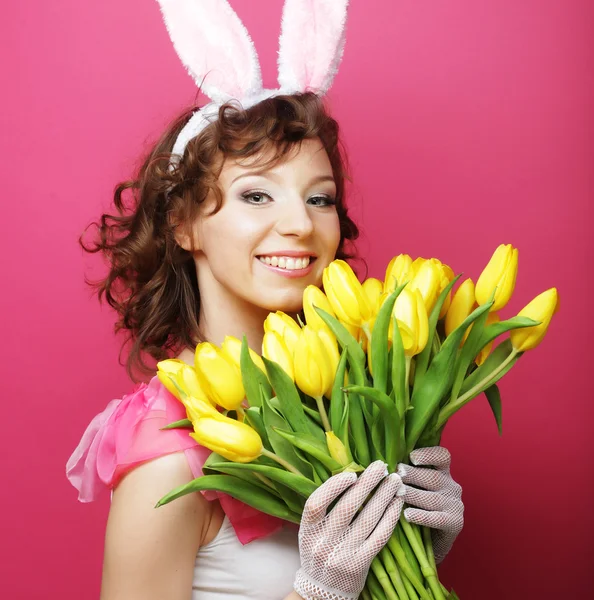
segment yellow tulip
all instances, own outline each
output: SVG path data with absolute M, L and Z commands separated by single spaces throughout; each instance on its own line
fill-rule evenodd
M 418 272 L 421 266 L 428 260 L 422 257 L 417 257 L 416 259 L 412 261 L 409 271 L 408 275 L 410 279 L 414 278 Z
M 383 291 L 383 284 L 380 280 L 371 277 L 365 280 L 362 285 L 362 288 L 372 312 L 375 317 L 381 306 L 381 303 Z
M 437 268 L 440 274 L 440 283 L 438 293 L 439 296 L 447 286 L 455 277 L 454 273 L 450 267 L 437 259 L 433 258 L 431 260 Z M 438 319 L 442 319 L 446 315 L 450 305 L 452 296 L 451 290 L 447 295 L 442 305 Z
M 197 419 L 193 422 L 194 432 L 190 434 L 198 443 L 233 462 L 248 463 L 256 459 L 262 454 L 263 446 L 262 441 L 257 432 L 246 424 L 221 415 L 222 418 L 212 418 L 206 417 Z
M 423 298 L 427 314 L 430 314 L 440 292 L 440 288 L 442 276 L 441 272 L 438 266 L 431 260 L 425 260 L 419 264 L 418 269 L 412 279 L 408 286 L 412 290 L 418 290 Z
M 294 360 L 295 374 L 295 382 L 302 391 L 314 398 L 320 398 L 330 389 L 334 380 L 337 363 L 329 355 L 323 342 L 315 330 L 306 325 L 303 329 L 295 348 Z
M 334 260 L 329 266 L 324 269 L 323 276 L 324 291 L 338 319 L 343 322 L 353 326 L 359 327 L 370 320 L 372 316 L 372 312 L 362 286 L 350 266 L 344 260 Z
M 327 431 L 326 434 L 327 446 L 331 457 L 343 466 L 347 466 L 351 462 L 348 457 L 347 453 L 346 448 L 341 440 L 337 437 L 333 431 Z
M 325 349 L 327 357 L 330 362 L 332 373 L 332 379 L 328 388 L 325 393 L 326 396 L 330 396 L 332 389 L 335 375 L 340 359 L 340 355 L 336 339 L 332 333 L 325 329 L 321 329 L 316 332 Z
M 559 305 L 559 300 L 558 293 L 556 288 L 550 288 L 536 297 L 518 313 L 518 316 L 525 316 L 541 323 L 536 326 L 512 330 L 510 334 L 511 341 L 515 350 L 522 352 L 535 348 L 543 339 L 547 331 L 553 315 L 557 312 Z
M 475 360 L 476 364 L 480 366 L 483 364 L 490 354 L 494 341 L 493 339 L 491 342 L 481 349 Z M 485 326 L 487 326 L 500 321 L 498 313 L 494 312 L 490 312 L 487 316 L 485 323 Z
M 241 351 L 242 341 L 232 336 L 226 336 L 220 349 L 225 353 L 227 357 L 231 359 L 236 366 L 241 370 Z M 266 374 L 266 370 L 263 362 L 260 356 L 249 347 L 249 354 L 255 364 L 262 372 Z
M 209 397 L 219 405 L 228 410 L 235 410 L 240 406 L 245 397 L 245 393 L 239 369 L 226 353 L 209 342 L 198 343 L 195 354 L 195 367 L 199 382 Z
M 275 331 L 269 331 L 264 333 L 262 349 L 262 355 L 267 359 L 275 362 L 280 365 L 290 378 L 294 381 L 293 355 L 289 351 L 285 342 L 279 333 Z
M 273 331 L 279 334 L 283 339 L 289 351 L 293 354 L 295 345 L 296 344 L 301 332 L 301 328 L 298 323 L 285 313 L 281 311 L 277 311 L 268 315 L 264 322 L 264 332 L 271 332 Z
M 474 282 L 470 279 L 466 279 L 460 286 L 455 293 L 448 311 L 445 318 L 445 331 L 447 337 L 473 312 L 475 304 L 475 287 Z M 467 328 L 463 339 L 465 340 L 469 331 Z
M 314 285 L 308 285 L 305 289 L 303 295 L 303 310 L 307 325 L 308 325 L 318 330 L 322 328 L 326 328 L 330 330 L 317 312 L 314 307 L 320 308 L 334 317 L 336 316 L 327 297 L 321 289 Z
M 499 310 L 507 304 L 514 290 L 516 280 L 518 265 L 518 250 L 510 244 L 506 245 L 502 244 L 495 251 L 492 257 L 477 281 L 475 293 L 478 304 L 481 305 L 487 303 L 495 289 L 494 303 L 490 310 L 495 311 Z
M 396 300 L 393 311 L 393 314 L 396 318 L 402 339 L 405 355 L 412 356 L 421 353 L 428 341 L 428 317 L 423 298 L 419 290 L 411 290 L 407 285 L 402 291 Z
M 401 254 L 393 257 L 386 269 L 384 284 L 384 293 L 388 294 L 394 291 L 398 285 L 402 284 L 410 278 L 410 271 L 412 264 L 412 260 L 410 256 L 406 254 Z
M 226 418 L 223 414 L 218 411 L 211 403 L 204 399 L 191 396 L 189 396 L 182 401 L 186 409 L 188 419 L 193 422 L 200 418 L 211 418 L 215 419 Z
M 179 400 L 183 401 L 178 390 L 171 380 L 174 379 L 176 384 L 181 388 L 186 395 L 207 399 L 206 393 L 199 383 L 195 369 L 190 365 L 179 359 L 167 359 L 157 363 L 157 377 L 166 388 L 169 391 Z

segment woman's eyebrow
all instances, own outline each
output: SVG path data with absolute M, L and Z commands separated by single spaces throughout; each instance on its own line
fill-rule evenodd
M 278 178 L 270 170 L 262 169 L 264 170 L 259 170 L 243 173 L 235 177 L 231 182 L 231 184 L 242 178 L 252 176 L 263 176 L 274 180 Z M 316 176 L 309 180 L 309 185 L 322 182 L 326 181 L 335 182 L 334 177 L 330 175 L 325 174 L 323 175 Z

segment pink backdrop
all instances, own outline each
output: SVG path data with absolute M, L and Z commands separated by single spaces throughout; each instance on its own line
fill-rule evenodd
M 520 270 L 516 293 L 506 314 L 510 315 L 543 289 L 558 285 L 562 308 L 545 343 L 514 370 L 501 386 L 504 399 L 504 436 L 499 439 L 486 402 L 478 398 L 449 425 L 444 441 L 454 455 L 453 472 L 464 488 L 467 525 L 443 568 L 443 576 L 464 599 L 586 598 L 593 556 L 592 453 L 588 441 L 593 413 L 589 387 L 592 327 L 588 315 L 592 258 L 594 4 L 586 0 L 498 0 L 430 2 L 352 0 L 345 58 L 330 97 L 350 152 L 353 176 L 352 205 L 364 232 L 360 247 L 373 275 L 380 276 L 390 256 L 399 252 L 438 257 L 475 278 L 498 243 L 511 242 L 520 248 Z M 111 332 L 112 315 L 98 306 L 83 283 L 83 275 L 97 273 L 98 263 L 85 259 L 77 246 L 77 234 L 109 203 L 114 183 L 130 173 L 142 150 L 196 93 L 172 49 L 155 1 L 105 0 L 98 2 L 32 0 L 4 5 L 0 28 L 3 42 L 2 153 L 3 210 L 0 225 L 3 261 L 2 326 L 3 418 L 0 422 L 1 507 L 0 596 L 13 599 L 77 599 L 98 597 L 104 525 L 109 500 L 82 506 L 64 476 L 64 464 L 90 419 L 110 401 L 132 387 L 117 359 L 118 345 Z M 231 0 L 256 42 L 268 87 L 275 84 L 275 57 L 282 0 Z

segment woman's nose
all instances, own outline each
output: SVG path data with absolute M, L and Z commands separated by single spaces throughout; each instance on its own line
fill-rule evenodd
M 286 236 L 307 237 L 314 231 L 314 224 L 307 206 L 301 198 L 298 198 L 287 202 L 277 222 L 277 230 L 281 235 Z

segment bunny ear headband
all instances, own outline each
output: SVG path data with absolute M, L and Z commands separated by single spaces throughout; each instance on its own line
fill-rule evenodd
M 343 54 L 348 0 L 284 0 L 278 56 L 278 89 L 272 90 L 262 88 L 260 65 L 254 45 L 244 25 L 226 0 L 158 0 L 170 38 L 179 57 L 196 83 L 212 101 L 193 115 L 179 134 L 171 152 L 181 158 L 189 141 L 199 134 L 206 126 L 217 118 L 220 105 L 235 98 L 246 109 L 267 98 L 277 95 L 312 91 L 322 96 L 330 88 Z

